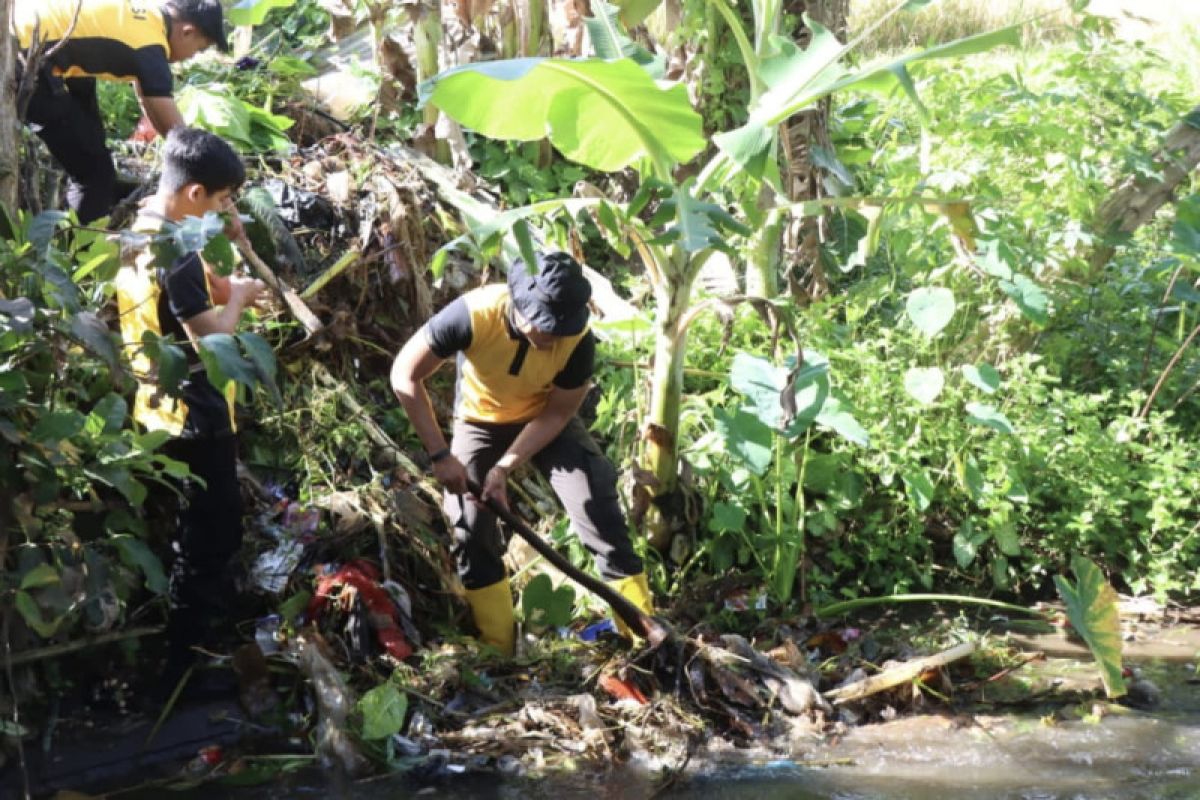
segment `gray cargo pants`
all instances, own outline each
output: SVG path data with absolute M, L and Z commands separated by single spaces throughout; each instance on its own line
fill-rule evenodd
M 533 463 L 548 480 L 564 506 L 576 534 L 595 559 L 600 576 L 610 581 L 641 573 L 644 567 L 630 540 L 626 522 L 618 500 L 615 469 L 576 416 L 548 446 L 533 457 Z M 467 589 L 479 589 L 505 579 L 502 559 L 505 547 L 498 530 L 495 515 L 467 497 L 444 493 L 444 509 L 453 527 L 453 551 L 461 579 Z M 463 463 L 470 478 L 480 484 L 524 427 L 524 423 L 504 424 L 455 421 L 450 447 L 453 454 Z

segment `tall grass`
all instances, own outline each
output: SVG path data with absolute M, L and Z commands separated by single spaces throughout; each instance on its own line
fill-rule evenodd
M 1045 14 L 1039 24 L 1026 30 L 1027 44 L 1060 40 L 1069 33 L 1072 16 L 1067 0 L 942 0 L 915 12 L 907 12 L 893 16 L 864 43 L 864 52 L 869 55 L 880 52 L 890 52 L 957 39 L 1015 23 Z M 897 0 L 850 0 L 849 28 L 852 34 L 862 30 L 895 6 Z

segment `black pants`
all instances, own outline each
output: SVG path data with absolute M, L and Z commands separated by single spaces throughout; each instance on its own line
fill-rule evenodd
M 94 78 L 73 78 L 64 80 L 49 74 L 47 69 L 39 73 L 25 119 L 68 175 L 68 202 L 82 223 L 89 223 L 110 213 L 116 201 L 116 173 L 112 158 L 106 144 L 106 136 L 101 117 Z
M 533 458 L 534 465 L 547 477 L 566 510 L 576 534 L 595 559 L 602 578 L 613 580 L 641 573 L 644 567 L 630 540 L 628 529 L 617 495 L 616 471 L 578 418 L 574 418 L 557 437 Z M 491 512 L 465 497 L 444 493 L 444 508 L 453 525 L 453 551 L 464 587 L 477 590 L 505 578 L 502 560 L 504 550 L 495 517 Z M 485 477 L 523 428 L 525 424 L 485 424 L 458 421 L 454 426 L 450 450 L 464 465 L 470 477 L 481 485 Z
M 211 629 L 226 622 L 234 589 L 228 565 L 242 543 L 241 498 L 236 472 L 236 438 L 232 435 L 214 438 L 173 439 L 165 447 L 166 455 L 187 464 L 194 475 L 204 480 L 205 486 L 194 480 L 183 481 L 177 521 L 177 534 L 173 544 L 175 558 L 170 571 L 169 601 L 170 605 L 167 634 L 172 660 L 190 663 L 190 647 L 205 642 Z

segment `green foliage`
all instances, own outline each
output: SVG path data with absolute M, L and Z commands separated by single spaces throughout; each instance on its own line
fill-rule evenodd
M 525 623 L 530 626 L 540 628 L 547 627 L 552 629 L 565 626 L 571 622 L 575 599 L 575 590 L 571 585 L 565 583 L 556 589 L 548 575 L 542 573 L 535 576 L 526 586 L 522 593 L 521 602 Z
M 362 735 L 364 739 L 373 740 L 389 738 L 402 730 L 408 706 L 408 697 L 393 681 L 389 680 L 366 692 L 358 702 L 358 710 L 362 717 Z
M 699 116 L 692 110 L 682 83 L 662 90 L 640 66 L 628 59 L 613 61 L 528 58 L 468 65 L 445 71 L 421 88 L 424 98 L 467 127 L 491 138 L 535 142 L 546 136 L 567 159 L 600 171 L 618 171 L 645 157 L 665 168 L 691 159 L 704 147 Z M 523 109 L 521 114 L 507 113 L 515 106 Z
M 187 124 L 204 128 L 225 138 L 242 149 L 252 152 L 262 152 L 287 149 L 291 144 L 284 132 L 293 125 L 293 120 L 247 102 L 222 87 L 200 88 L 194 84 L 183 88 L 176 97 L 180 110 Z
M 277 8 L 292 8 L 297 0 L 239 0 L 228 8 L 227 15 L 230 23 L 236 26 L 252 26 L 261 25 L 270 11 Z
M 0 443 L 0 499 L 5 517 L 14 521 L 0 585 L 0 596 L 10 599 L 26 624 L 40 636 L 51 637 L 76 624 L 102 631 L 118 623 L 125 605 L 142 585 L 157 595 L 166 591 L 166 579 L 161 562 L 147 544 L 140 511 L 153 484 L 168 485 L 188 475 L 187 467 L 160 452 L 169 437 L 165 432 L 140 433 L 130 419 L 130 398 L 135 385 L 128 358 L 140 347 L 156 367 L 164 392 L 176 395 L 187 366 L 180 348 L 168 340 L 149 336 L 145 342 L 124 342 L 111 330 L 113 283 L 120 265 L 118 242 L 99 232 L 68 226 L 65 214 L 49 213 L 21 219 L 15 237 L 0 241 Z M 204 250 L 220 227 L 196 220 L 167 230 L 155 241 L 124 237 L 123 244 L 153 247 L 162 258 L 172 258 L 181 244 Z M 244 334 L 237 341 L 248 353 L 249 382 L 273 382 L 274 360 L 268 348 Z M 238 371 L 219 355 L 214 361 L 227 374 Z
M 1073 627 L 1085 641 L 1095 657 L 1108 698 L 1116 698 L 1126 693 L 1121 664 L 1122 638 L 1116 594 L 1096 564 L 1085 558 L 1078 557 L 1072 560 L 1072 569 L 1076 577 L 1075 585 L 1059 574 L 1054 578 L 1057 589 L 1066 606 L 1068 617 Z

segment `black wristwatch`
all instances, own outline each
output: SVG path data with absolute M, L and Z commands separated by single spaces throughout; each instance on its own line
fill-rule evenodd
M 451 455 L 451 451 L 449 447 L 445 447 L 429 455 L 431 463 L 435 463 Z

